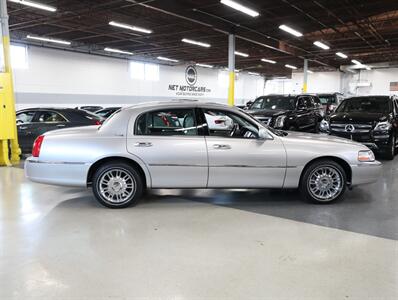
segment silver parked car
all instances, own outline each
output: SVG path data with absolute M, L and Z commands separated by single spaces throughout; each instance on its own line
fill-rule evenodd
M 102 125 L 53 131 L 40 136 L 35 142 L 33 156 L 27 159 L 25 164 L 26 176 L 32 181 L 49 184 L 84 187 L 91 186 L 98 201 L 107 207 L 120 208 L 135 204 L 143 194 L 144 189 L 163 188 L 299 188 L 304 198 L 319 203 L 329 203 L 342 197 L 347 187 L 375 182 L 380 174 L 381 165 L 367 147 L 349 140 L 326 136 L 293 132 L 277 131 L 267 127 L 240 109 L 219 104 L 190 101 L 174 101 L 142 104 L 123 109 L 115 114 Z M 216 120 L 221 120 L 220 126 L 210 126 Z

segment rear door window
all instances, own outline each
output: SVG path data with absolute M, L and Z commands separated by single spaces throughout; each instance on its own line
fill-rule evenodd
M 59 113 L 51 111 L 39 111 L 36 116 L 35 119 L 36 122 L 43 123 L 52 123 L 67 122 L 67 120 L 62 116 Z
M 161 110 L 149 112 L 142 115 L 137 119 L 135 131 L 137 135 L 170 136 L 174 136 L 176 135 L 181 136 L 187 135 L 191 136 L 198 135 L 198 129 L 196 123 L 195 114 L 193 109 L 171 109 L 167 110 Z

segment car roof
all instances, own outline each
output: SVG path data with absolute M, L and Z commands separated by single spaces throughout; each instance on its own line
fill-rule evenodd
M 350 97 L 344 100 L 358 99 L 362 99 L 365 98 L 366 100 L 366 98 L 379 100 L 386 99 L 392 99 L 392 97 L 384 95 L 376 95 L 372 96 L 358 96 Z
M 229 108 L 230 106 L 220 103 L 200 101 L 198 100 L 176 99 L 178 100 L 165 101 L 161 101 L 149 102 L 138 103 L 121 109 L 124 110 L 129 110 L 142 109 L 155 108 L 174 107 L 172 106 L 181 107 L 202 107 L 200 106 L 206 107 L 223 108 L 221 107 Z

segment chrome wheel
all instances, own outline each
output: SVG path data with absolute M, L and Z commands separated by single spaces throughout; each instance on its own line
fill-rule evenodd
M 130 173 L 123 169 L 119 168 L 114 168 L 107 171 L 101 175 L 99 182 L 99 191 L 102 197 L 107 201 L 113 204 L 119 204 L 123 203 L 127 201 L 133 197 L 136 191 L 136 182 L 134 178 Z
M 309 177 L 307 187 L 308 185 L 308 190 L 314 198 L 316 198 L 318 201 L 325 202 L 331 201 L 337 198 L 343 190 L 343 176 L 339 170 L 331 166 L 319 166 L 312 171 Z

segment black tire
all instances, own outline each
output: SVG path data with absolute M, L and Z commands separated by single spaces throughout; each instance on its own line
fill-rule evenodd
M 388 160 L 393 160 L 395 155 L 396 150 L 396 146 L 395 144 L 396 142 L 395 137 L 396 136 L 392 135 L 391 140 L 387 147 L 385 148 L 383 157 Z
M 340 200 L 343 196 L 345 192 L 347 183 L 346 174 L 343 168 L 339 164 L 334 161 L 326 159 L 322 159 L 314 162 L 307 167 L 304 171 L 301 177 L 300 182 L 299 189 L 303 199 L 309 202 L 320 204 L 328 204 Z M 311 188 L 310 180 L 312 176 L 315 176 L 315 172 L 323 168 L 329 168 L 335 172 L 335 176 L 339 176 L 340 184 L 338 190 L 334 196 L 328 199 L 324 199 L 320 196 L 315 195 Z
M 113 161 L 105 164 L 99 167 L 94 174 L 92 183 L 92 189 L 96 199 L 101 204 L 109 208 L 124 208 L 136 205 L 142 196 L 144 188 L 143 180 L 139 173 L 130 165 L 124 162 L 118 161 Z M 119 199 L 122 201 L 117 201 L 117 199 L 109 200 L 111 193 L 108 193 L 108 199 L 106 196 L 106 192 L 101 191 L 101 186 L 105 186 L 117 197 L 124 198 L 126 199 Z M 114 178 L 109 180 L 109 184 L 105 185 L 105 180 L 110 178 L 110 174 L 114 174 Z M 119 176 L 118 178 L 116 172 L 119 172 L 126 175 L 122 177 L 129 178 L 126 180 Z M 117 192 L 113 187 L 117 186 L 121 189 Z M 111 180 L 114 180 L 114 185 L 110 188 Z M 129 189 L 129 185 L 131 185 L 131 192 L 127 192 Z M 122 197 L 120 194 L 123 192 Z

